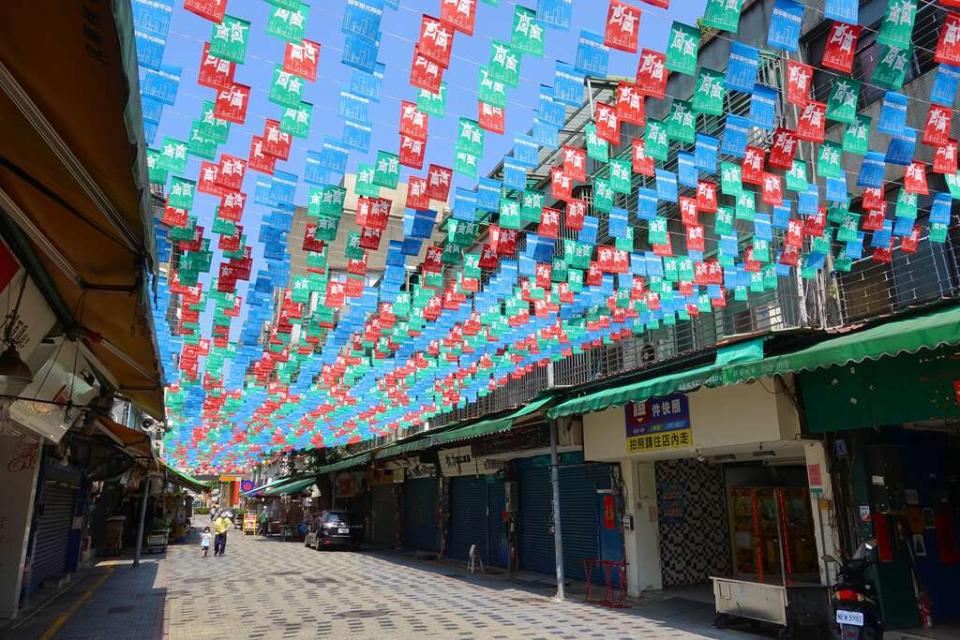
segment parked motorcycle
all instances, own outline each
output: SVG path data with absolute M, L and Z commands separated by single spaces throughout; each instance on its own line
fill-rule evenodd
M 836 628 L 836 637 L 840 640 L 880 640 L 883 636 L 883 629 L 879 606 L 876 599 L 875 589 L 865 577 L 865 572 L 875 561 L 875 542 L 871 540 L 861 544 L 854 556 L 839 568 L 839 582 L 833 586 L 832 601 L 835 614 Z

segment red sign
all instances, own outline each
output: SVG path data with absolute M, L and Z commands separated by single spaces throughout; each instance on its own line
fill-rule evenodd
M 622 122 L 627 122 L 642 127 L 646 126 L 645 106 L 644 97 L 634 84 L 624 82 L 620 82 L 617 87 L 616 100 L 616 109 L 617 115 Z
M 424 140 L 412 137 L 401 133 L 400 138 L 399 161 L 401 165 L 413 168 L 418 170 L 422 168 L 424 160 L 426 142 Z
M 953 65 L 960 65 L 960 14 L 949 12 L 946 16 L 943 23 L 934 57 L 936 62 Z
M 783 202 L 783 186 L 782 179 L 779 175 L 767 172 L 764 172 L 763 176 L 762 191 L 762 199 L 763 203 L 772 206 L 780 206 Z
M 271 119 L 266 119 L 264 128 L 263 141 L 263 153 L 284 160 L 288 160 L 291 147 L 292 139 L 291 135 L 280 130 L 280 125 L 279 121 Z
M 636 53 L 638 48 L 638 39 L 641 13 L 640 9 L 627 4 L 621 0 L 610 0 L 607 17 L 604 43 L 607 47 L 631 53 Z
M 907 168 L 904 175 L 904 190 L 908 193 L 926 195 L 929 193 L 926 176 L 927 170 L 927 166 L 924 162 L 914 160 Z
M 408 186 L 406 203 L 406 207 L 419 210 L 428 210 L 430 206 L 430 198 L 427 192 L 427 179 L 419 176 L 410 176 L 408 180 Z
M 243 124 L 245 121 L 251 88 L 246 85 L 233 83 L 227 88 L 221 89 L 217 94 L 214 111 L 214 116 L 219 119 L 239 124 Z
M 435 62 L 423 56 L 415 49 L 413 60 L 411 65 L 410 84 L 416 87 L 421 88 L 434 94 L 440 91 L 443 73 L 442 67 Z
M 571 199 L 567 201 L 565 221 L 566 226 L 569 230 L 576 231 L 582 231 L 587 211 L 587 205 L 586 201 L 577 199 Z
M 586 181 L 586 151 L 580 148 L 569 146 L 563 146 L 562 150 L 563 156 L 563 172 L 574 181 Z
M 560 211 L 554 208 L 544 207 L 541 212 L 541 216 L 540 223 L 538 227 L 538 234 L 545 237 L 552 238 L 557 238 L 559 234 L 560 220 Z
M 357 224 L 363 227 L 367 227 L 382 230 L 386 228 L 392 203 L 390 200 L 383 198 L 377 198 L 359 197 L 357 200 L 356 218 Z
M 262 137 L 258 136 L 252 136 L 251 141 L 251 145 L 248 160 L 248 167 L 252 170 L 272 175 L 274 171 L 277 158 L 264 152 L 264 141 Z
M 316 81 L 320 49 L 320 43 L 305 39 L 301 44 L 291 43 L 286 44 L 283 67 L 284 71 L 311 81 Z
M 227 0 L 184 0 L 184 8 L 203 18 L 219 24 L 222 22 L 225 12 Z
M 233 191 L 221 195 L 221 202 L 218 211 L 218 215 L 222 218 L 236 222 L 241 219 L 245 204 L 246 194 L 239 191 Z
M 699 224 L 693 224 L 686 227 L 687 252 L 703 252 L 705 249 L 705 243 L 704 226 Z
M 825 67 L 847 74 L 851 73 L 858 40 L 862 29 L 860 25 L 852 25 L 834 21 L 828 34 L 821 64 Z
M 644 95 L 660 99 L 665 97 L 667 78 L 665 63 L 665 54 L 649 49 L 643 49 L 641 53 L 637 71 L 636 84 L 637 89 Z
M 307 222 L 305 229 L 305 233 L 302 248 L 305 251 L 316 252 L 318 253 L 323 251 L 324 247 L 324 241 L 316 239 L 317 223 L 313 222 Z
M 426 140 L 428 136 L 428 130 L 429 122 L 428 115 L 419 110 L 415 103 L 407 101 L 401 101 L 400 118 L 400 134 L 421 140 Z
M 792 168 L 794 157 L 796 151 L 797 143 L 792 131 L 781 127 L 776 130 L 774 134 L 768 160 L 768 165 L 772 168 L 788 170 Z
M 620 141 L 620 121 L 615 107 L 598 101 L 595 105 L 595 120 L 598 137 L 614 145 L 619 145 Z
M 949 140 L 946 144 L 936 147 L 934 157 L 933 172 L 941 174 L 953 174 L 957 173 L 958 169 L 957 153 L 958 149 L 957 141 L 953 140 Z
M 359 240 L 359 246 L 364 249 L 374 250 L 378 250 L 381 239 L 384 230 L 377 228 L 362 227 Z
M 801 140 L 820 143 L 823 142 L 825 129 L 825 118 L 826 106 L 823 102 L 811 101 L 802 107 L 797 128 L 795 132 L 795 137 Z
M 679 209 L 681 216 L 681 222 L 684 226 L 695 225 L 699 223 L 696 199 L 688 196 L 679 196 Z
M 434 164 L 430 164 L 428 169 L 427 182 L 427 194 L 432 199 L 445 202 L 449 195 L 449 191 L 451 184 L 453 171 L 449 168 Z
M 788 101 L 798 106 L 804 106 L 810 99 L 809 95 L 812 84 L 813 72 L 812 66 L 792 60 L 788 60 L 787 65 L 787 97 Z
M 478 124 L 484 130 L 499 134 L 503 134 L 505 130 L 505 116 L 503 108 L 491 105 L 484 102 L 478 102 Z
M 647 156 L 645 152 L 645 140 L 639 137 L 632 140 L 632 161 L 634 173 L 651 177 L 655 176 L 655 166 L 654 159 Z
M 417 48 L 422 56 L 436 63 L 442 67 L 447 68 L 449 64 L 455 32 L 441 21 L 423 13 L 421 24 L 420 36 L 417 44 Z
M 701 180 L 698 182 L 696 196 L 696 205 L 697 209 L 706 213 L 717 213 L 717 187 L 715 183 L 709 181 Z
M 572 180 L 570 176 L 565 173 L 564 168 L 560 167 L 551 167 L 550 171 L 551 177 L 551 193 L 554 198 L 558 200 L 569 200 L 572 196 Z
M 931 103 L 927 115 L 922 142 L 927 145 L 934 146 L 940 146 L 948 143 L 951 130 L 952 110 L 946 107 Z
M 237 157 L 222 153 L 219 168 L 219 172 L 217 184 L 229 191 L 238 191 L 242 188 L 242 183 L 246 168 L 246 161 Z
M 236 64 L 232 62 L 209 54 L 210 43 L 206 42 L 204 44 L 200 67 L 198 73 L 198 84 L 216 89 L 229 88 L 233 83 Z
M 469 35 L 473 35 L 476 10 L 476 0 L 441 0 L 441 20 L 455 29 Z
M 197 185 L 197 192 L 206 193 L 213 195 L 221 195 L 227 191 L 219 183 L 219 175 L 220 167 L 218 164 L 207 161 L 202 161 L 200 167 L 198 184 Z
M 747 146 L 745 152 L 744 158 L 741 164 L 741 178 L 743 183 L 757 185 L 762 185 L 763 179 L 765 149 L 753 146 Z

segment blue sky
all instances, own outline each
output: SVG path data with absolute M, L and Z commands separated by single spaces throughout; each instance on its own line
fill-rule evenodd
M 446 118 L 431 117 L 424 171 L 429 163 L 453 166 L 453 142 L 459 116 L 477 118 L 476 93 L 478 68 L 489 61 L 491 39 L 509 40 L 516 3 L 502 0 L 497 8 L 479 1 L 474 36 L 457 33 L 450 67 L 445 74 L 448 90 Z M 417 90 L 409 84 L 409 67 L 423 12 L 438 17 L 440 0 L 402 0 L 399 10 L 384 9 L 379 60 L 386 64 L 382 101 L 369 107 L 374 132 L 369 153 L 352 153 L 347 170 L 352 173 L 360 162 L 373 162 L 378 149 L 397 152 L 399 146 L 398 127 L 400 100 L 416 100 Z M 303 99 L 314 104 L 312 128 L 308 140 L 295 138 L 289 161 L 277 163 L 277 169 L 302 177 L 306 151 L 319 151 L 325 135 L 340 137 L 344 124 L 336 115 L 340 91 L 348 89 L 352 69 L 340 63 L 345 36 L 340 31 L 344 9 L 344 0 L 324 0 L 311 4 L 305 36 L 322 44 L 318 81 L 306 84 Z M 540 84 L 552 84 L 555 59 L 573 63 L 580 28 L 603 34 L 608 4 L 601 0 L 576 0 L 573 11 L 573 26 L 569 32 L 547 29 L 544 58 L 523 56 L 520 86 L 509 91 L 505 136 L 487 133 L 480 175 L 487 173 L 511 148 L 514 134 L 527 131 L 532 124 Z M 262 133 L 264 118 L 280 118 L 281 107 L 267 100 L 274 64 L 282 63 L 285 42 L 266 33 L 266 25 L 271 5 L 263 0 L 231 0 L 227 13 L 252 22 L 246 62 L 236 68 L 235 81 L 253 87 L 245 125 L 232 125 L 229 140 L 218 151 L 247 158 L 251 137 Z M 187 140 L 193 119 L 198 119 L 203 101 L 214 99 L 214 90 L 195 84 L 203 43 L 211 38 L 212 23 L 183 9 L 177 1 L 163 62 L 183 68 L 183 76 L 175 105 L 166 107 L 153 144 L 158 148 L 164 136 Z M 672 20 L 694 24 L 702 14 L 705 0 L 674 0 L 668 11 L 637 2 L 642 11 L 639 46 L 663 50 Z M 250 198 L 244 218 L 245 234 L 254 247 L 255 271 L 260 265 L 260 251 L 255 224 L 267 210 L 254 204 Z M 609 74 L 634 77 L 638 55 L 610 50 Z M 193 212 L 202 224 L 209 230 L 217 200 L 211 196 L 198 193 Z M 252 195 L 256 172 L 247 171 L 243 190 Z M 309 187 L 300 180 L 296 202 L 304 205 Z M 200 160 L 191 157 L 186 176 L 197 177 Z M 461 178 L 455 184 L 472 187 L 474 181 Z M 209 318 L 202 323 L 204 336 L 209 333 Z M 535 0 L 519 4 L 536 9 Z M 232 338 L 241 323 L 235 321 Z M 411 172 L 405 168 L 401 178 Z

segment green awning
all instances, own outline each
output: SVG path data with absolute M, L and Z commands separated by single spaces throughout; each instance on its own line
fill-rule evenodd
M 268 488 L 290 480 L 290 477 L 280 477 L 272 480 L 251 490 L 241 493 L 241 497 L 250 497 L 262 492 Z
M 743 363 L 726 368 L 723 372 L 724 383 L 729 384 L 745 382 L 763 377 L 802 371 L 808 371 L 831 366 L 855 363 L 945 346 L 960 345 L 960 306 L 954 306 L 920 316 L 887 322 L 881 325 L 827 340 L 798 351 L 757 361 Z
M 393 443 L 375 452 L 377 459 L 383 459 L 422 450 L 431 446 L 431 439 L 428 437 L 422 437 L 415 440 L 403 442 Z
M 305 478 L 288 478 L 286 482 L 275 484 L 263 491 L 264 495 L 272 496 L 275 495 L 289 495 L 299 493 L 308 488 L 316 483 L 316 478 L 313 476 Z
M 676 372 L 620 386 L 603 389 L 586 395 L 568 400 L 550 409 L 547 414 L 552 418 L 601 411 L 611 407 L 623 406 L 631 402 L 640 402 L 649 398 L 665 396 L 675 393 L 686 393 L 694 391 L 703 386 L 712 387 L 721 386 L 724 382 L 721 372 L 731 363 L 762 359 L 763 349 L 762 339 L 756 339 L 723 347 L 717 352 L 715 363 L 684 371 Z
M 330 473 L 350 469 L 354 467 L 363 465 L 369 462 L 372 457 L 371 453 L 367 452 L 362 454 L 350 457 L 340 461 L 330 464 L 324 466 L 319 469 L 318 474 Z
M 171 466 L 161 462 L 162 467 L 167 471 L 166 479 L 170 482 L 197 492 L 202 492 L 207 491 L 211 488 L 207 484 L 196 479 L 185 473 L 179 471 Z
M 470 439 L 511 430 L 516 419 L 529 415 L 539 410 L 553 400 L 556 396 L 546 396 L 530 402 L 520 409 L 506 416 L 485 420 L 461 427 L 438 433 L 430 437 L 431 445 L 439 445 L 462 440 Z

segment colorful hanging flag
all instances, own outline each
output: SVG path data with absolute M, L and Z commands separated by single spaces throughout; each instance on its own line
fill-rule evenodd
M 640 9 L 628 4 L 622 0 L 610 0 L 607 16 L 604 40 L 604 44 L 611 48 L 632 53 L 637 53 L 641 13 Z
M 828 33 L 821 63 L 824 67 L 847 74 L 851 73 L 858 40 L 862 29 L 860 25 L 851 25 L 834 21 Z
M 698 63 L 697 59 L 699 48 L 701 33 L 699 28 L 687 25 L 678 21 L 674 21 L 671 27 L 666 54 L 665 65 L 668 70 L 689 75 L 695 75 Z

